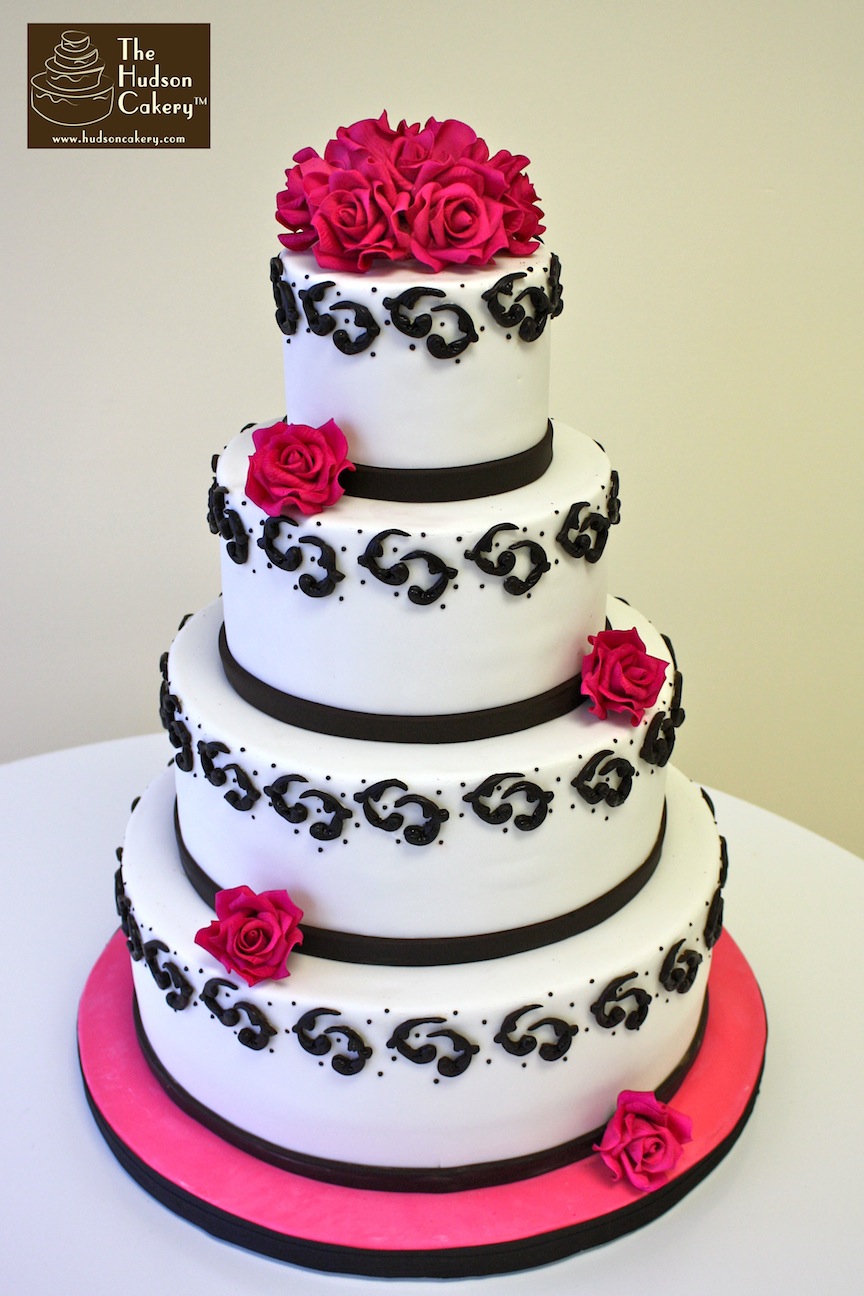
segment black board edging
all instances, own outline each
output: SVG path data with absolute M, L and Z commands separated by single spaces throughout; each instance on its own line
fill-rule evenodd
M 546 1265 L 610 1241 L 643 1227 L 666 1212 L 691 1191 L 722 1161 L 737 1141 L 754 1109 L 764 1068 L 764 1053 L 759 1073 L 744 1110 L 730 1133 L 695 1165 L 668 1184 L 603 1217 L 531 1237 L 496 1244 L 417 1251 L 376 1250 L 325 1243 L 284 1235 L 226 1212 L 187 1193 L 141 1161 L 110 1127 L 93 1099 L 82 1071 L 86 1096 L 96 1123 L 117 1161 L 140 1186 L 169 1210 L 219 1239 L 280 1261 L 323 1272 L 367 1277 L 428 1279 L 476 1277 L 516 1272 Z

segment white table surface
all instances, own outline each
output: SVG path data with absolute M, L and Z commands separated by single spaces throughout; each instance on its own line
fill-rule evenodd
M 100 1136 L 87 1108 L 78 1072 L 75 1025 L 78 998 L 91 966 L 117 926 L 113 903 L 113 875 L 131 800 L 168 760 L 169 748 L 162 734 L 83 747 L 0 766 L 3 914 L 0 965 L 5 994 L 2 1085 L 4 1128 L 0 1289 L 16 1296 L 161 1296 L 265 1296 L 287 1292 L 313 1296 L 376 1291 L 416 1295 L 443 1289 L 440 1282 L 349 1279 L 303 1271 L 221 1243 L 162 1208 L 122 1171 Z M 769 1012 L 769 1042 L 762 1091 L 750 1123 L 728 1157 L 694 1192 L 657 1222 L 608 1246 L 525 1274 L 450 1282 L 460 1296 L 582 1291 L 593 1296 L 828 1293 L 864 1292 L 864 1025 L 861 921 L 864 914 L 864 861 L 799 827 L 728 795 L 712 792 L 720 828 L 729 841 L 728 925 L 759 979 Z

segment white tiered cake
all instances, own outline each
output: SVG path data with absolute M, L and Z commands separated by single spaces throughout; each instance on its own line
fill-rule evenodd
M 208 521 L 221 540 L 223 599 L 186 620 L 163 664 L 162 717 L 175 750 L 172 766 L 144 795 L 131 818 L 117 877 L 118 907 L 132 960 L 139 1044 L 157 1079 L 195 1126 L 214 1131 L 254 1162 L 393 1203 L 407 1194 L 459 1194 L 539 1176 L 590 1159 L 599 1186 L 623 1175 L 632 1194 L 668 1183 L 691 1133 L 687 1113 L 666 1106 L 685 1082 L 706 1034 L 708 973 L 721 928 L 725 854 L 707 797 L 668 764 L 682 713 L 680 676 L 669 642 L 625 602 L 607 597 L 604 546 L 619 516 L 618 479 L 601 447 L 548 415 L 549 334 L 563 305 L 559 260 L 536 243 L 539 215 L 519 157 L 495 155 L 458 122 L 390 129 L 385 118 L 342 130 L 323 156 L 301 153 L 279 205 L 289 247 L 270 263 L 277 319 L 284 338 L 287 420 L 242 430 L 215 460 Z M 643 1153 L 617 1145 L 635 1119 Z M 356 193 L 364 190 L 363 227 L 357 230 Z M 387 1273 L 361 1261 L 334 1267 Z M 509 1266 L 480 1260 L 465 1272 Z

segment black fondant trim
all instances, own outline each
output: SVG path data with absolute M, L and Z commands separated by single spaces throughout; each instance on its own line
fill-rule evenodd
M 551 463 L 553 455 L 553 428 L 550 420 L 543 438 L 529 449 L 506 458 L 462 466 L 431 469 L 396 469 L 356 464 L 354 472 L 346 472 L 341 482 L 346 495 L 393 502 L 430 503 L 458 501 L 500 494 L 531 484 L 543 475 Z
M 174 1103 L 199 1123 L 225 1141 L 260 1160 L 305 1177 L 346 1187 L 378 1191 L 417 1192 L 449 1192 L 500 1185 L 538 1176 L 589 1156 L 605 1130 L 601 1126 L 565 1143 L 531 1154 L 499 1161 L 452 1167 L 382 1167 L 339 1162 L 302 1153 L 271 1143 L 236 1126 L 201 1103 L 173 1078 L 159 1059 L 146 1035 L 135 998 L 134 1003 L 134 1023 L 142 1053 L 157 1080 Z M 683 1057 L 655 1092 L 660 1101 L 669 1102 L 680 1087 L 697 1056 L 705 1035 L 709 1009 L 707 993 L 696 1031 Z
M 480 962 L 537 949 L 577 935 L 607 920 L 632 900 L 651 878 L 661 857 L 666 827 L 665 802 L 658 835 L 650 854 L 637 869 L 612 889 L 588 903 L 565 914 L 518 928 L 473 935 L 452 937 L 402 938 L 371 936 L 314 927 L 303 923 L 303 945 L 293 957 L 309 956 L 344 962 L 380 966 L 420 967 Z M 220 888 L 197 863 L 183 840 L 175 801 L 175 834 L 184 873 L 198 895 L 211 909 L 215 909 L 215 897 Z
M 258 679 L 237 662 L 231 654 L 223 623 L 219 635 L 219 649 L 226 678 L 235 693 L 259 711 L 281 722 L 307 730 L 339 737 L 381 742 L 437 744 L 473 741 L 510 734 L 560 718 L 585 701 L 581 691 L 581 675 L 577 675 L 543 694 L 502 706 L 470 712 L 436 715 L 402 715 L 361 712 L 331 706 L 288 694 Z

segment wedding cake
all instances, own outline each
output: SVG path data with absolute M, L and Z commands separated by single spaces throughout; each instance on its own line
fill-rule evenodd
M 269 267 L 285 367 L 286 417 L 242 429 L 214 459 L 207 520 L 221 547 L 222 598 L 186 619 L 164 661 L 160 708 L 174 759 L 133 809 L 116 879 L 123 975 L 133 972 L 135 1056 L 178 1138 L 275 1180 L 285 1194 L 323 1192 L 344 1229 L 311 1238 L 250 1215 L 187 1187 L 171 1198 L 169 1168 L 146 1171 L 82 1061 L 92 1102 L 111 1145 L 152 1192 L 214 1232 L 298 1262 L 362 1273 L 441 1274 L 519 1268 L 615 1235 L 671 1205 L 735 1138 L 755 1098 L 765 1025 L 759 1014 L 747 1091 L 721 1139 L 698 1127 L 699 1072 L 740 968 L 710 976 L 722 923 L 726 854 L 708 797 L 669 763 L 684 712 L 681 676 L 670 641 L 607 587 L 606 548 L 621 517 L 618 477 L 602 446 L 549 415 L 549 346 L 564 300 L 560 262 L 547 244 L 525 157 L 491 152 L 469 127 L 454 120 L 391 128 L 386 116 L 340 129 L 322 153 L 298 152 L 277 204 L 284 248 Z M 416 1206 L 454 1219 L 466 1202 L 568 1177 L 578 1214 L 534 1231 L 548 1242 L 516 1259 L 514 1237 L 363 1242 L 364 1210 L 404 1223 Z

